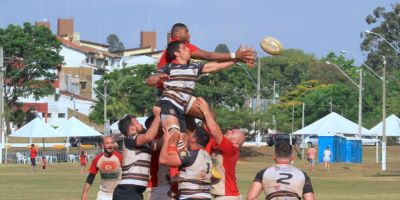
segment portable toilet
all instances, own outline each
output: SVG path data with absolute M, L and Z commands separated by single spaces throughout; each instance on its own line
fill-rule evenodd
M 360 138 L 352 137 L 347 137 L 345 141 L 346 145 L 345 146 L 345 151 L 346 153 L 344 162 L 359 163 L 363 162 L 362 161 L 362 141 Z
M 333 135 L 319 135 L 318 138 L 318 160 L 319 162 L 323 162 L 323 152 L 328 146 L 332 154 L 332 156 L 330 160 L 331 163 L 337 162 L 341 162 L 343 160 L 342 157 L 343 155 L 341 147 L 343 146 L 344 137 L 340 135 L 336 134 L 331 134 Z

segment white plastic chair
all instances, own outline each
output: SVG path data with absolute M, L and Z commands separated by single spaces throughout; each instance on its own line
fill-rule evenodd
M 17 164 L 20 163 L 27 164 L 25 163 L 29 161 L 29 160 L 25 158 L 25 156 L 19 152 L 16 153 L 17 160 Z
M 69 154 L 69 161 L 71 162 L 75 162 L 75 155 L 71 154 Z

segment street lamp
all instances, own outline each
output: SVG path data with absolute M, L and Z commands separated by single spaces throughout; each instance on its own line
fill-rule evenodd
M 400 50 L 394 46 L 381 35 L 378 33 L 372 31 L 366 30 L 365 33 L 370 34 L 376 35 L 380 37 L 382 39 L 396 51 L 400 54 Z
M 359 95 L 358 116 L 358 133 L 357 137 L 361 138 L 362 132 L 362 88 L 362 71 L 361 67 L 359 70 L 360 76 L 359 84 L 358 84 L 349 77 L 340 67 L 335 64 L 328 61 L 326 61 L 326 64 L 335 66 L 338 70 L 346 76 L 354 85 L 358 87 L 359 91 Z
M 383 83 L 383 92 L 382 118 L 383 122 L 382 120 L 382 171 L 386 171 L 386 144 L 387 140 L 386 133 L 386 121 L 385 123 L 386 117 L 386 90 L 385 86 L 386 82 L 386 60 L 384 55 L 383 58 Z M 367 30 L 364 32 L 368 34 L 373 34 L 378 36 L 382 39 L 391 47 L 398 53 L 400 54 L 400 50 L 399 49 L 395 47 L 381 35 L 375 32 L 374 32 Z
M 383 77 L 380 76 L 371 68 L 357 56 L 353 53 L 345 50 L 343 50 L 340 52 L 344 54 L 349 53 L 351 54 L 360 62 L 376 76 L 383 82 L 382 87 L 383 87 L 382 91 L 386 91 L 386 85 L 384 79 L 383 81 Z M 379 161 L 379 143 L 376 143 L 376 163 L 380 162 Z M 385 104 L 384 98 L 385 100 L 385 92 L 383 92 L 382 96 L 382 100 Z M 378 135 L 376 135 L 376 139 L 378 140 Z M 385 117 L 385 114 L 382 115 Z M 385 69 L 384 72 L 386 71 Z

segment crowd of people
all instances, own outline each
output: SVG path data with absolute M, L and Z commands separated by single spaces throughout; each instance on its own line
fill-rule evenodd
M 82 195 L 81 199 L 86 200 L 89 188 L 92 184 L 97 173 L 101 173 L 101 181 L 97 199 L 130 200 L 151 199 L 149 200 L 192 199 L 203 200 L 207 199 L 228 200 L 241 200 L 242 196 L 237 186 L 236 167 L 239 156 L 239 150 L 245 140 L 245 135 L 239 128 L 233 128 L 223 133 L 216 121 L 216 116 L 204 98 L 192 96 L 196 80 L 201 74 L 209 73 L 225 69 L 237 62 L 242 62 L 250 66 L 254 66 L 254 49 L 246 47 L 241 47 L 234 53 L 217 53 L 204 51 L 189 42 L 190 36 L 188 28 L 184 24 L 178 23 L 171 28 L 171 40 L 161 58 L 157 73 L 147 79 L 146 84 L 159 88 L 160 96 L 156 104 L 153 108 L 153 115 L 146 120 L 146 129 L 141 125 L 133 115 L 127 115 L 119 120 L 118 127 L 120 131 L 124 136 L 121 148 L 122 155 L 116 151 L 114 138 L 107 136 L 103 138 L 103 146 L 104 152 L 96 156 L 91 164 Z M 283 141 L 275 144 L 275 158 L 276 164 L 257 173 L 248 193 L 248 199 L 256 199 L 263 190 L 267 199 L 315 199 L 310 179 L 305 173 L 291 165 L 292 155 L 292 146 L 287 142 Z M 190 62 L 191 58 L 213 61 L 205 64 Z M 201 120 L 201 124 L 195 123 L 194 118 Z

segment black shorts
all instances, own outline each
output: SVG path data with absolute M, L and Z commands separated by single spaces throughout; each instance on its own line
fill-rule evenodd
M 36 159 L 34 158 L 30 158 L 31 164 L 31 166 L 36 166 Z
M 146 189 L 147 188 L 143 186 L 129 185 L 116 185 L 118 186 L 114 189 L 113 196 L 113 200 L 143 200 L 143 193 Z
M 185 114 L 184 111 L 175 106 L 174 104 L 169 101 L 165 100 L 160 100 L 156 102 L 156 106 L 160 107 L 161 109 L 161 114 L 164 115 L 172 115 L 176 117 L 179 121 L 180 131 L 183 132 L 186 130 L 186 126 L 184 114 Z

